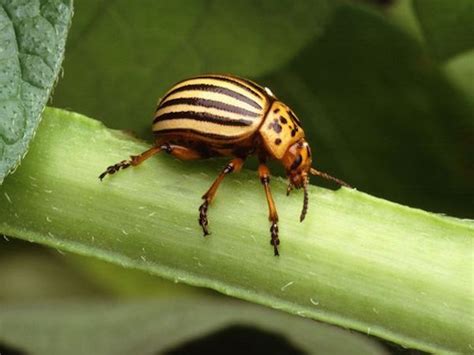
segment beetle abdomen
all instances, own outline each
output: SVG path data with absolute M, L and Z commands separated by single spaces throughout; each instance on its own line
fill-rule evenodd
M 152 129 L 156 135 L 183 135 L 190 136 L 196 139 L 218 143 L 219 141 L 234 142 L 244 139 L 255 133 L 262 121 L 269 104 L 269 98 L 263 88 L 247 80 L 227 75 L 206 75 L 185 80 L 178 83 L 167 92 L 158 105 Z

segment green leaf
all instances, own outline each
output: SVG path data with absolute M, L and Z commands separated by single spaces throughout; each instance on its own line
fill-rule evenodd
M 396 1 L 390 2 L 386 8 L 383 8 L 384 13 L 388 19 L 405 31 L 407 33 L 420 42 L 424 42 L 422 31 L 420 25 L 413 8 L 412 0 L 400 0 Z
M 112 1 L 83 0 L 76 3 L 76 21 L 72 28 L 65 65 L 65 77 L 59 84 L 54 97 L 55 106 L 65 107 L 99 118 L 110 127 L 135 130 L 148 133 L 154 107 L 159 97 L 175 82 L 189 76 L 209 72 L 229 72 L 245 76 L 255 77 L 276 70 L 293 57 L 312 39 L 320 36 L 338 1 L 328 0 L 314 0 L 297 3 L 290 0 L 279 1 L 267 0 L 256 2 L 251 0 L 235 1 L 200 1 L 190 0 L 160 1 L 150 0 L 131 2 L 126 0 Z
M 413 0 L 413 5 L 419 21 L 423 30 L 424 36 L 427 44 L 434 57 L 441 61 L 445 61 L 452 57 L 474 48 L 474 2 L 471 0 L 453 0 L 449 1 L 441 0 Z
M 0 341 L 31 354 L 72 354 L 160 354 L 223 329 L 233 330 L 233 341 L 243 327 L 257 329 L 258 338 L 253 346 L 262 347 L 257 344 L 266 340 L 267 351 L 271 353 L 295 353 L 295 351 L 314 354 L 386 354 L 380 346 L 358 334 L 354 334 L 326 325 L 255 306 L 234 302 L 224 301 L 208 297 L 198 296 L 191 298 L 181 297 L 156 301 L 126 302 L 128 303 L 104 302 L 63 303 L 32 305 L 11 305 L 0 309 Z M 242 346 L 248 346 L 251 339 L 237 338 Z M 273 336 L 273 342 L 268 344 L 269 340 L 262 336 Z M 240 345 L 234 344 L 234 351 Z
M 474 223 L 437 215 L 391 203 L 354 190 L 343 189 L 335 192 L 311 186 L 309 212 L 304 223 L 297 222 L 302 202 L 301 193 L 285 197 L 286 185 L 282 179 L 272 179 L 272 189 L 280 216 L 281 258 L 274 257 L 269 242 L 268 222 L 264 193 L 255 172 L 245 171 L 227 178 L 210 210 L 211 237 L 203 238 L 196 220 L 201 197 L 225 162 L 182 162 L 163 155 L 151 159 L 138 168 L 126 170 L 101 182 L 96 178 L 106 166 L 147 149 L 146 145 L 118 132 L 108 130 L 99 123 L 76 114 L 51 109 L 47 111 L 29 154 L 16 174 L 8 178 L 0 190 L 0 233 L 99 258 L 125 266 L 140 269 L 180 282 L 212 288 L 223 293 L 297 314 L 369 333 L 400 344 L 432 352 L 454 351 L 470 352 L 474 319 L 472 304 L 472 267 Z
M 470 124 L 460 139 L 461 142 L 470 140 L 474 135 L 474 123 L 472 119 L 474 112 L 474 2 L 470 0 L 456 0 L 447 2 L 440 0 L 413 0 L 413 6 L 424 35 L 428 48 L 435 58 L 441 62 L 441 68 L 454 86 L 462 96 L 457 104 L 462 107 L 469 103 L 470 109 L 466 111 Z M 471 159 L 464 170 L 465 176 L 472 181 L 473 177 L 469 170 L 474 163 Z
M 446 75 L 450 78 L 453 83 L 461 92 L 465 94 L 466 98 L 474 109 L 474 48 L 471 51 L 463 53 L 463 54 L 451 59 L 445 64 L 444 68 Z M 468 133 L 466 136 L 470 135 Z M 474 131 L 474 127 L 472 130 Z
M 38 126 L 42 111 L 58 76 L 63 57 L 66 38 L 72 15 L 72 0 L 51 0 L 47 1 L 13 0 L 0 0 L 0 78 L 0 184 L 8 173 L 15 169 L 27 151 L 28 145 Z

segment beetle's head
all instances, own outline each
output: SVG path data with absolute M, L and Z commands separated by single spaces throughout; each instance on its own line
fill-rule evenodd
M 326 173 L 317 170 L 311 167 L 312 163 L 311 151 L 309 146 L 305 139 L 302 138 L 290 146 L 289 147 L 282 158 L 282 162 L 286 170 L 289 181 L 287 192 L 288 195 L 293 188 L 304 188 L 304 196 L 303 209 L 300 218 L 300 222 L 304 219 L 307 211 L 308 203 L 308 193 L 307 188 L 309 181 L 309 175 L 315 175 L 335 182 L 344 186 L 351 187 L 343 181 L 333 177 Z
M 303 209 L 300 218 L 300 222 L 304 219 L 306 214 L 308 203 L 308 196 L 307 187 L 309 180 L 309 175 L 311 168 L 312 160 L 310 147 L 304 138 L 289 146 L 282 158 L 282 162 L 285 168 L 289 181 L 287 192 L 287 196 L 294 187 L 298 189 L 303 187 L 304 191 L 304 198 Z
M 298 189 L 305 186 L 308 182 L 308 175 L 310 171 L 312 162 L 310 147 L 304 138 L 303 138 L 289 147 L 281 159 L 284 166 L 290 183 L 289 188 L 290 190 L 294 187 Z

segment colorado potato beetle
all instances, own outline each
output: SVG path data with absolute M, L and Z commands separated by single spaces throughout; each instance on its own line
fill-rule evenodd
M 304 190 L 304 200 L 300 220 L 304 220 L 308 206 L 308 197 L 307 188 L 310 173 L 349 187 L 346 183 L 312 167 L 311 151 L 299 119 L 289 107 L 275 97 L 271 91 L 249 80 L 231 75 L 210 74 L 194 77 L 178 82 L 161 98 L 156 110 L 152 128 L 155 138 L 154 146 L 146 151 L 109 167 L 99 177 L 101 181 L 107 174 L 113 174 L 119 170 L 138 165 L 158 152 L 163 151 L 179 159 L 186 160 L 214 157 L 232 157 L 231 161 L 225 166 L 206 193 L 202 196 L 203 202 L 199 208 L 199 222 L 205 236 L 209 234 L 207 213 L 209 205 L 215 197 L 217 189 L 226 175 L 240 170 L 248 156 L 255 155 L 259 158 L 258 173 L 266 195 L 269 211 L 271 242 L 275 255 L 279 255 L 278 215 L 270 189 L 270 173 L 266 163 L 268 159 L 277 159 L 283 164 L 289 181 L 287 195 L 294 188 Z

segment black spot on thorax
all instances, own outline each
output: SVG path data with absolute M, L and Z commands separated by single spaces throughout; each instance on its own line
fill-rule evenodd
M 301 122 L 300 121 L 296 116 L 291 110 L 289 110 L 287 111 L 289 116 L 293 123 L 297 126 L 301 126 Z
M 270 130 L 273 129 L 276 133 L 280 133 L 282 130 L 282 126 L 279 124 L 277 119 L 275 119 L 268 125 L 268 129 Z

